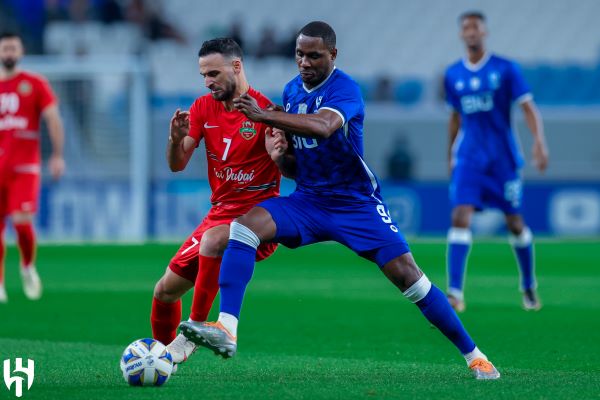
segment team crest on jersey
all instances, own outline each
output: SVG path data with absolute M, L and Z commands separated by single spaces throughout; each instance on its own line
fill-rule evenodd
M 29 95 L 32 91 L 32 86 L 30 82 L 25 80 L 23 82 L 22 80 L 18 86 L 17 90 L 19 93 L 20 94 L 24 96 Z
M 298 105 L 298 109 L 297 113 L 300 114 L 307 114 L 307 104 L 303 103 L 302 103 Z
M 242 126 L 239 131 L 241 135 L 244 139 L 249 140 L 253 138 L 257 133 L 256 131 L 254 122 L 247 120 L 242 123 Z
M 472 77 L 469 82 L 470 89 L 475 91 L 479 89 L 481 85 L 481 82 L 479 78 L 477 77 Z
M 320 106 L 323 96 L 319 96 L 316 100 L 316 106 L 317 108 L 320 107 Z

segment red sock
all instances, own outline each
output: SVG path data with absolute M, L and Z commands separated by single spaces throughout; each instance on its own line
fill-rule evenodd
M 4 256 L 5 252 L 4 235 L 4 229 L 5 225 L 4 222 L 3 217 L 0 217 L 0 230 L 0 285 L 4 285 Z
M 219 289 L 219 274 L 221 261 L 221 257 L 216 258 L 199 255 L 199 265 L 198 272 L 195 283 L 194 292 L 190 316 L 191 320 L 199 322 L 206 321 L 214 300 Z
M 154 297 L 152 302 L 151 321 L 153 338 L 167 345 L 175 339 L 177 328 L 181 320 L 182 309 L 181 300 L 179 300 L 173 303 L 164 303 Z
M 17 234 L 17 240 L 21 255 L 21 265 L 26 268 L 30 266 L 34 259 L 36 242 L 35 244 L 35 235 L 32 223 L 30 222 L 26 222 L 24 223 L 19 223 L 14 225 L 15 230 Z

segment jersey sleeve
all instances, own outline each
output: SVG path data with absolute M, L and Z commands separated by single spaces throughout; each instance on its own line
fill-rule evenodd
M 259 92 L 257 92 L 257 97 L 256 99 L 259 106 L 260 107 L 264 109 L 265 108 L 275 105 L 270 99 L 261 93 Z
M 198 144 L 204 136 L 204 127 L 203 125 L 206 119 L 204 115 L 200 99 L 197 99 L 190 108 L 189 113 L 190 113 L 189 117 L 190 125 L 189 136 L 196 140 L 197 144 Z
M 511 62 L 509 68 L 509 86 L 511 93 L 511 100 L 520 104 L 530 100 L 533 98 L 531 91 L 523 76 L 520 66 L 516 62 Z
M 444 92 L 446 103 L 454 110 L 458 112 L 460 111 L 460 102 L 459 98 L 454 90 L 451 80 L 450 75 L 447 71 L 444 77 Z
M 44 78 L 40 78 L 37 82 L 37 94 L 39 110 L 42 111 L 48 107 L 57 103 L 57 99 L 48 81 Z
M 282 95 L 282 101 L 285 112 L 288 112 L 289 110 L 288 104 L 289 102 L 289 94 L 291 86 L 291 83 L 287 83 L 285 87 L 284 88 Z
M 347 122 L 360 113 L 364 106 L 360 90 L 357 84 L 351 81 L 343 81 L 339 83 L 341 84 L 333 85 L 330 91 L 326 93 L 319 108 L 321 110 L 326 109 L 337 113 L 342 119 L 342 125 L 345 125 Z

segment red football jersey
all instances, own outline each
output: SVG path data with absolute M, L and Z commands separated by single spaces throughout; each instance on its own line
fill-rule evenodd
M 211 203 L 256 203 L 279 194 L 281 174 L 277 166 L 271 159 L 265 148 L 265 124 L 253 122 L 237 110 L 227 111 L 221 101 L 217 101 L 209 94 L 196 99 L 190 109 L 190 128 L 189 135 L 198 142 L 204 138 L 208 163 L 208 178 L 212 190 Z M 257 100 L 259 106 L 263 108 L 272 103 L 259 92 L 250 88 L 248 94 Z
M 44 109 L 57 101 L 47 80 L 38 75 L 27 72 L 20 72 L 8 80 L 0 80 L 0 170 L 6 168 L 13 168 L 18 165 L 28 166 L 40 164 L 40 136 L 39 131 L 41 114 Z

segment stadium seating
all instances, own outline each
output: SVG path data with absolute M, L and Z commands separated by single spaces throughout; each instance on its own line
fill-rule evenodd
M 177 21 L 177 26 L 189 39 L 189 46 L 169 41 L 145 43 L 136 27 L 122 23 L 108 26 L 93 22 L 79 24 L 64 22 L 51 23 L 47 29 L 45 43 L 48 52 L 65 55 L 86 54 L 134 54 L 145 50 L 152 68 L 155 94 L 195 93 L 202 84 L 195 61 L 199 42 L 216 35 L 226 35 L 233 19 L 241 22 L 247 50 L 251 53 L 256 49 L 261 31 L 267 25 L 273 27 L 282 40 L 308 20 L 325 19 L 338 31 L 339 65 L 359 80 L 367 99 L 373 98 L 374 83 L 378 76 L 387 75 L 393 78 L 394 98 L 400 104 L 409 105 L 432 99 L 423 95 L 425 88 L 437 84 L 445 66 L 459 57 L 463 52 L 458 36 L 457 15 L 474 6 L 469 0 L 437 1 L 433 7 L 430 2 L 417 2 L 405 0 L 383 0 L 370 4 L 368 13 L 364 13 L 364 3 L 358 0 L 333 0 L 325 2 L 292 2 L 281 8 L 276 0 L 261 0 L 261 7 L 249 7 L 247 1 L 209 2 L 196 9 L 189 7 L 187 0 L 172 0 L 164 10 L 166 20 Z M 489 17 L 489 47 L 499 54 L 507 54 L 521 62 L 538 100 L 541 104 L 598 104 L 600 95 L 582 82 L 599 82 L 600 25 L 595 22 L 595 16 L 600 14 L 600 1 L 582 0 L 575 4 L 566 0 L 555 1 L 552 7 L 542 7 L 544 0 L 506 0 L 501 2 L 486 2 L 477 7 Z M 246 60 L 250 81 L 272 97 L 279 98 L 281 89 L 294 72 L 291 53 L 289 59 L 273 58 L 265 60 Z M 365 30 L 361 26 L 378 28 Z M 264 14 L 265 8 L 273 12 Z M 165 74 L 166 64 L 170 72 Z

